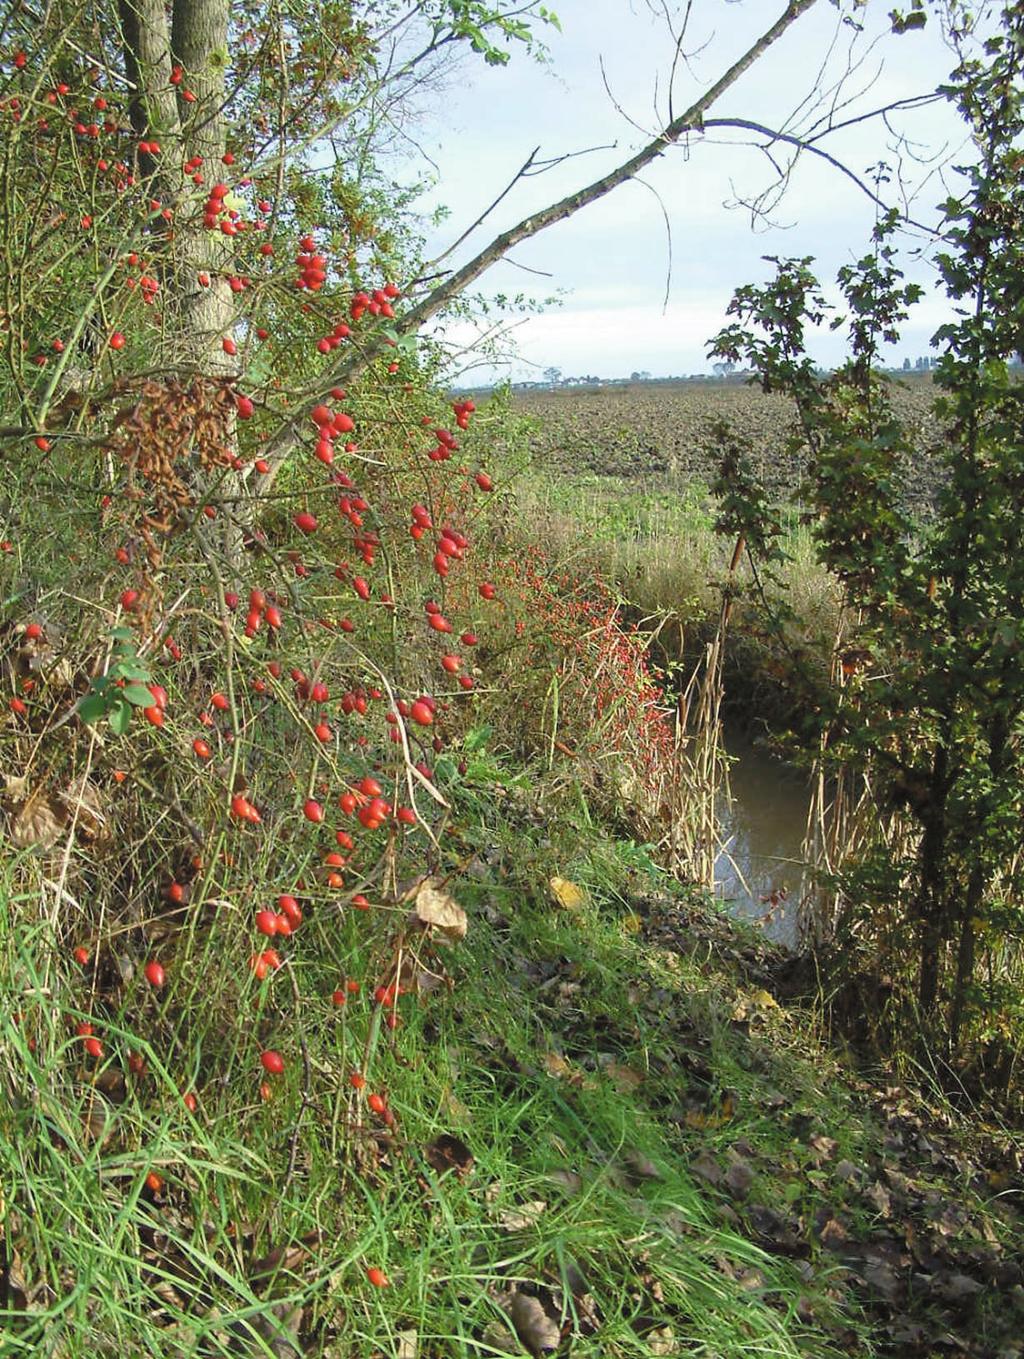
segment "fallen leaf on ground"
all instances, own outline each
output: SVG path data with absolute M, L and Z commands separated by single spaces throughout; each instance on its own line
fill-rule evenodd
M 723 1173 L 717 1161 L 711 1152 L 705 1149 L 690 1163 L 691 1171 L 712 1185 L 717 1185 L 721 1182 Z
M 961 1273 L 955 1273 L 943 1278 L 935 1278 L 932 1283 L 933 1290 L 949 1301 L 958 1302 L 984 1291 L 984 1285 L 978 1280 Z
M 889 1191 L 880 1181 L 876 1182 L 863 1192 L 863 1197 L 873 1204 L 881 1216 L 886 1218 L 891 1215 L 891 1196 Z
M 546 1201 L 537 1200 L 525 1203 L 512 1208 L 502 1210 L 498 1215 L 499 1222 L 506 1231 L 519 1231 L 526 1230 L 535 1225 L 548 1206 Z
M 418 1349 L 418 1332 L 414 1329 L 398 1332 L 396 1336 L 396 1342 L 395 1359 L 417 1359 Z
M 753 1292 L 763 1289 L 766 1285 L 765 1277 L 761 1271 L 755 1268 L 750 1268 L 740 1274 L 737 1281 L 741 1289 L 747 1292 Z
M 741 1158 L 736 1158 L 730 1165 L 725 1174 L 725 1185 L 733 1196 L 740 1198 L 745 1197 L 753 1181 L 753 1171 L 749 1164 Z
M 583 1179 L 577 1172 L 563 1168 L 557 1168 L 549 1173 L 547 1177 L 553 1184 L 569 1195 L 574 1195 L 580 1192 L 583 1186 Z
M 628 1150 L 623 1159 L 629 1177 L 635 1180 L 659 1180 L 663 1177 L 656 1165 L 643 1153 L 635 1149 Z
M 567 910 L 574 911 L 581 909 L 585 901 L 585 895 L 583 889 L 575 883 L 555 875 L 550 880 L 549 885 L 552 893 L 558 905 Z
M 678 1352 L 678 1346 L 672 1326 L 665 1325 L 648 1332 L 644 1337 L 644 1342 L 651 1356 L 672 1356 Z
M 760 988 L 739 997 L 732 1011 L 732 1019 L 737 1022 L 742 1022 L 754 1017 L 763 1016 L 769 1012 L 779 1010 L 778 1003 L 768 990 Z
M 249 1278 L 254 1285 L 261 1287 L 279 1273 L 294 1273 L 309 1259 L 312 1248 L 320 1243 L 321 1237 L 319 1232 L 311 1232 L 298 1242 L 291 1243 L 273 1248 L 265 1255 L 253 1261 L 249 1268 Z
M 848 1234 L 840 1221 L 833 1217 L 829 1217 L 822 1226 L 820 1232 L 821 1243 L 825 1248 L 836 1251 L 841 1250 L 848 1240 Z
M 435 928 L 452 940 L 465 938 L 468 923 L 466 913 L 450 894 L 440 889 L 434 880 L 428 878 L 421 883 L 416 893 L 413 920 L 423 926 Z
M 464 1177 L 472 1168 L 474 1164 L 473 1154 L 462 1140 L 450 1134 L 442 1134 L 424 1148 L 424 1156 L 428 1164 L 440 1175 L 453 1170 L 458 1178 Z
M 643 1083 L 644 1078 L 642 1074 L 627 1065 L 613 1061 L 609 1061 L 604 1064 L 603 1069 L 621 1093 L 630 1093 Z
M 68 819 L 64 808 L 50 800 L 44 788 L 37 788 L 18 802 L 22 794 L 21 781 L 8 780 L 9 802 L 11 806 L 10 821 L 10 839 L 17 848 L 25 848 L 34 845 L 44 849 L 52 848 L 62 835 Z M 15 793 L 11 793 L 11 785 L 15 785 Z
M 543 1055 L 543 1064 L 548 1074 L 556 1078 L 566 1078 L 572 1074 L 572 1066 L 559 1054 L 550 1052 Z
M 694 1130 L 714 1129 L 722 1126 L 730 1121 L 735 1113 L 736 1101 L 733 1092 L 724 1092 L 719 1107 L 715 1110 L 692 1109 L 687 1111 L 683 1118 L 683 1124 L 688 1128 Z
M 548 1316 L 539 1300 L 517 1291 L 513 1293 L 508 1304 L 508 1313 L 518 1337 L 533 1355 L 552 1353 L 558 1348 L 561 1340 L 561 1330 L 558 1324 Z

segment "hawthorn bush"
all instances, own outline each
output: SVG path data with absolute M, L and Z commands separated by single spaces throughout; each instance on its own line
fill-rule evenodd
M 36 1221 L 34 1299 L 123 1344 L 141 1313 L 158 1306 L 191 1324 L 201 1309 L 185 1282 L 244 1317 L 253 1298 L 231 1294 L 222 1258 L 203 1249 L 203 1221 L 271 1223 L 276 1203 L 326 1148 L 347 1165 L 341 1197 L 396 1125 L 385 1074 L 396 1062 L 414 1063 L 425 1009 L 452 985 L 439 942 L 466 929 L 451 884 L 465 865 L 456 817 L 464 732 L 487 722 L 526 753 L 557 739 L 652 786 L 670 738 L 636 640 L 619 627 L 613 599 L 531 566 L 508 491 L 487 469 L 494 419 L 431 385 L 432 360 L 390 329 L 403 304 L 380 223 L 362 197 L 250 153 L 189 111 L 211 111 L 211 88 L 175 62 L 158 91 L 181 111 L 180 135 L 157 136 L 89 33 L 72 28 L 73 40 L 6 46 L 0 107 L 9 155 L 0 228 L 8 269 L 4 308 L 4 480 L 0 511 L 4 885 L 4 1086 L 34 1199 L 0 1207 L 13 1240 Z M 138 1293 L 77 1296 L 60 1243 L 68 1210 L 88 1251 L 113 1238 Z M 66 1183 L 47 1158 L 54 1146 L 71 1158 L 102 1154 L 102 1175 Z M 357 1261 L 371 1292 L 390 1283 L 380 1258 Z M 28 1351 L 42 1336 L 26 1308 L 19 1330 Z M 559 685 L 559 715 L 545 726 L 545 697 Z M 347 39 L 354 81 L 362 58 L 356 30 Z M 232 1130 L 232 1163 L 218 1150 L 221 1129 Z M 315 93 L 322 50 L 302 75 Z M 299 116 L 286 120 L 290 138 L 310 130 Z

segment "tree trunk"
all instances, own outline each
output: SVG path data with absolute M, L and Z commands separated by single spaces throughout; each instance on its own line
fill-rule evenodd
M 235 367 L 220 345 L 221 338 L 230 328 L 235 314 L 227 272 L 232 253 L 227 238 L 205 228 L 184 191 L 193 187 L 181 167 L 191 157 L 202 156 L 200 171 L 207 188 L 220 178 L 225 135 L 222 108 L 225 94 L 229 0 L 175 0 L 169 28 L 165 0 L 120 0 L 124 68 L 136 91 L 130 107 L 133 129 L 141 139 L 160 141 L 160 155 L 139 154 L 139 166 L 157 196 L 175 212 L 167 229 L 174 249 L 170 274 L 161 279 L 161 306 L 167 320 L 161 366 L 220 376 L 232 376 Z M 200 286 L 199 273 L 209 273 L 209 286 Z M 196 97 L 193 103 L 182 98 L 186 90 Z M 182 70 L 173 82 L 175 66 Z
M 918 855 L 920 876 L 917 900 L 917 912 L 920 922 L 920 964 L 918 1000 L 922 1020 L 927 1025 L 934 1016 L 938 998 L 942 948 L 946 932 L 944 885 L 947 831 L 946 825 L 947 775 L 948 757 L 944 745 L 935 751 L 929 788 L 930 802 L 922 814 L 923 833 Z
M 204 225 L 184 164 L 198 157 L 202 188 L 207 191 L 228 172 L 222 161 L 226 150 L 224 117 L 230 0 L 174 0 L 169 30 L 164 0 L 121 0 L 125 71 L 138 87 L 132 114 L 135 131 L 163 137 L 160 155 L 140 164 L 151 174 L 154 188 L 174 213 L 167 229 L 171 246 L 169 271 L 161 280 L 164 342 L 158 360 L 164 371 L 231 380 L 238 375 L 238 360 L 225 352 L 222 340 L 231 333 L 237 315 L 230 285 L 233 255 L 229 237 Z M 232 562 L 241 550 L 240 530 L 223 520 L 203 529 L 208 546 Z M 234 472 L 219 481 L 222 495 L 236 498 L 242 485 Z M 236 421 L 231 411 L 224 440 L 233 447 Z
M 140 170 L 147 179 L 173 163 L 176 157 L 180 132 L 180 119 L 175 87 L 171 82 L 172 66 L 171 46 L 164 0 L 118 0 L 125 72 L 134 94 L 128 107 L 133 130 L 138 138 L 144 140 L 155 138 L 162 144 L 161 158 L 145 153 L 139 153 Z
M 972 869 L 967 891 L 961 910 L 960 931 L 955 982 L 950 1015 L 948 1037 L 950 1053 L 954 1052 L 958 1045 L 962 1027 L 968 989 L 973 978 L 975 959 L 975 920 L 982 903 L 985 885 L 985 874 L 981 863 L 976 861 Z
M 174 0 L 171 42 L 174 62 L 183 69 L 182 85 L 196 95 L 183 129 L 182 159 L 202 157 L 200 172 L 207 190 L 227 172 L 222 159 L 226 151 L 223 109 L 228 55 L 229 0 Z M 228 237 L 205 228 L 201 220 L 175 229 L 176 303 L 178 310 L 179 363 L 213 376 L 235 377 L 238 363 L 224 352 L 221 341 L 231 330 L 236 315 L 229 280 L 233 253 Z M 199 274 L 209 274 L 209 286 L 199 284 Z

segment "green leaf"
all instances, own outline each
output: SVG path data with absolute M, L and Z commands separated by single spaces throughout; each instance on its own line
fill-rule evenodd
M 95 722 L 103 716 L 107 708 L 107 702 L 98 692 L 87 696 L 79 703 L 77 711 L 81 720 L 87 724 Z
M 131 705 L 144 708 L 152 706 L 154 702 L 153 696 L 147 688 L 138 684 L 128 684 L 121 692 L 123 698 Z
M 110 635 L 113 640 L 118 641 L 133 641 L 135 634 L 130 628 L 124 627 L 117 627 L 112 630 Z
M 463 743 L 466 753 L 474 753 L 484 748 L 493 734 L 493 728 L 489 726 L 483 726 L 469 731 L 466 735 Z
M 128 729 L 131 718 L 131 705 L 119 699 L 113 707 L 109 716 L 109 723 L 112 730 L 116 735 L 124 735 Z

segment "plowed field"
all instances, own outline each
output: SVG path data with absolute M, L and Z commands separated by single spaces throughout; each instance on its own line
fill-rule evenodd
M 655 383 L 533 392 L 516 397 L 516 408 L 539 421 L 531 443 L 540 463 L 566 474 L 597 474 L 677 485 L 697 479 L 711 482 L 717 465 L 711 428 L 718 419 L 727 419 L 738 434 L 750 440 L 764 483 L 776 498 L 793 500 L 802 475 L 803 456 L 786 448 L 797 427 L 791 401 L 736 382 Z M 930 380 L 917 378 L 897 388 L 893 404 L 909 423 L 917 450 L 912 465 L 900 468 L 910 506 L 925 512 L 938 484 L 939 470 L 936 452 L 942 429 L 929 411 L 934 392 Z

